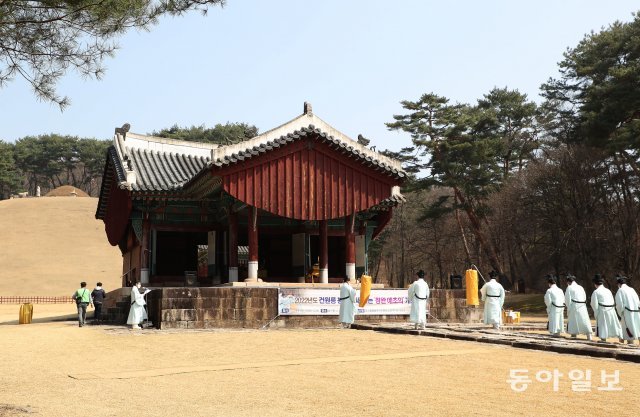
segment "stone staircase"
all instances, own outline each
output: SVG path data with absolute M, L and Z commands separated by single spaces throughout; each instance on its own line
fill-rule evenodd
M 102 317 L 103 315 L 103 322 L 107 324 L 122 325 L 126 324 L 126 323 L 130 308 L 130 288 L 121 288 L 107 293 L 106 303 L 103 306 Z

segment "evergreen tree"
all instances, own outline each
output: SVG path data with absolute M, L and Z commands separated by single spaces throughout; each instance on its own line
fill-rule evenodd
M 244 123 L 226 123 L 225 125 L 217 124 L 212 128 L 206 128 L 204 125 L 187 127 L 180 127 L 176 124 L 169 128 L 159 130 L 152 133 L 153 136 L 189 141 L 213 143 L 224 145 L 229 145 L 250 139 L 258 135 L 258 130 L 255 126 Z
M 12 144 L 4 142 L 0 140 L 0 199 L 6 198 L 13 193 L 17 191 L 20 186 L 20 176 L 14 161 L 14 148 Z
M 49 0 L 45 1 L 31 0 L 0 0 L 0 86 L 16 76 L 22 77 L 29 82 L 38 98 L 57 103 L 62 109 L 69 104 L 69 99 L 58 95 L 55 88 L 58 81 L 70 69 L 74 69 L 84 76 L 100 79 L 104 71 L 102 64 L 105 57 L 113 56 L 117 47 L 115 40 L 131 28 L 147 30 L 164 15 L 177 16 L 193 10 L 205 12 L 210 5 L 223 5 L 225 0 Z
M 568 49 L 559 65 L 561 74 L 559 79 L 551 79 L 542 86 L 542 92 L 547 101 L 545 105 L 554 117 L 550 118 L 551 126 L 556 128 L 564 126 L 565 136 L 555 136 L 567 142 L 578 142 L 616 152 L 620 152 L 629 158 L 628 150 L 637 155 L 640 148 L 640 15 L 635 13 L 633 21 L 626 23 L 616 22 L 599 32 L 586 35 L 575 48 Z M 636 156 L 628 159 L 637 164 Z
M 390 130 L 400 130 L 410 133 L 414 146 L 403 150 L 403 161 L 414 170 L 427 170 L 427 175 L 414 181 L 417 189 L 428 189 L 435 186 L 453 190 L 453 197 L 448 210 L 444 204 L 446 197 L 440 198 L 425 208 L 424 219 L 442 215 L 459 207 L 466 213 L 474 234 L 494 270 L 503 275 L 503 269 L 495 243 L 489 236 L 488 219 L 490 208 L 487 204 L 487 197 L 500 187 L 515 165 L 521 167 L 530 156 L 535 144 L 534 118 L 536 111 L 535 105 L 527 101 L 525 95 L 505 89 L 494 89 L 474 106 L 463 104 L 450 105 L 447 99 L 431 93 L 423 95 L 417 102 L 403 101 L 402 106 L 410 112 L 403 115 L 394 115 L 395 122 L 386 124 Z

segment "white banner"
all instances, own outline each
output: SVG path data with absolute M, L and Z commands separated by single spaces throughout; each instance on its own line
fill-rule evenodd
M 339 315 L 340 302 L 339 297 L 339 289 L 283 288 L 279 288 L 279 315 Z M 357 314 L 364 315 L 410 315 L 410 304 L 408 298 L 408 291 L 400 289 L 372 289 L 367 305 L 362 308 L 358 307 L 359 301 L 359 290 L 357 290 L 356 297 Z

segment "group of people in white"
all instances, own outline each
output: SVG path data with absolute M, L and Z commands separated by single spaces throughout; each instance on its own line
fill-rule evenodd
M 584 288 L 577 283 L 575 276 L 567 275 L 567 288 L 564 294 L 557 284 L 556 278 L 552 276 L 547 276 L 548 289 L 545 295 L 548 317 L 548 332 L 557 337 L 564 331 L 564 312 L 566 309 L 568 321 L 567 331 L 574 339 L 580 334 L 585 334 L 588 340 L 592 340 L 593 332 L 604 342 L 610 338 L 616 338 L 622 343 L 632 344 L 636 339 L 640 341 L 640 302 L 637 292 L 627 285 L 627 278 L 617 275 L 616 280 L 618 289 L 614 298 L 612 291 L 604 286 L 604 280 L 600 274 L 596 274 L 592 281 L 595 288 L 591 296 L 590 305 L 593 311 L 596 324 L 595 331 L 593 331 L 587 307 L 587 297 Z
M 631 345 L 636 339 L 640 341 L 640 302 L 637 292 L 627 285 L 627 278 L 619 276 L 615 277 L 618 288 L 615 298 L 610 290 L 604 286 L 604 279 L 598 274 L 593 278 L 594 289 L 589 303 L 593 310 L 596 323 L 595 333 L 603 342 L 611 338 L 617 338 L 622 344 L 625 340 Z M 587 305 L 587 297 L 584 288 L 576 282 L 575 276 L 567 275 L 567 288 L 564 292 L 558 287 L 556 278 L 548 274 L 547 278 L 548 289 L 544 297 L 548 318 L 548 331 L 554 336 L 559 337 L 564 331 L 565 309 L 568 317 L 567 332 L 573 339 L 582 334 L 592 341 L 593 331 Z M 503 286 L 497 281 L 498 275 L 492 271 L 490 275 L 490 280 L 483 285 L 480 291 L 481 299 L 484 303 L 483 322 L 498 330 L 502 324 L 505 293 Z M 416 274 L 417 278 L 408 288 L 408 297 L 411 303 L 410 320 L 415 329 L 424 329 L 427 321 L 427 306 L 430 293 L 428 285 L 424 279 L 425 273 L 421 270 Z M 340 289 L 340 306 L 339 319 L 343 327 L 350 327 L 354 320 L 356 311 L 356 291 L 346 278 Z
M 414 328 L 419 328 L 424 329 L 427 321 L 427 305 L 430 293 L 428 285 L 424 279 L 425 273 L 421 270 L 416 273 L 417 279 L 410 286 L 408 290 L 408 297 L 411 303 L 410 318 L 410 322 L 414 324 Z M 351 286 L 348 278 L 345 278 L 343 284 L 341 284 L 339 298 L 340 302 L 339 319 L 341 326 L 348 329 L 354 321 L 356 310 L 356 290 Z
M 414 324 L 415 328 L 425 328 L 427 319 L 427 304 L 430 292 L 428 285 L 424 279 L 425 274 L 423 270 L 419 270 L 416 275 L 418 280 L 411 284 L 408 290 L 408 297 L 411 303 L 410 320 Z M 350 284 L 349 278 L 345 278 L 340 287 L 339 300 L 340 300 L 339 319 L 341 326 L 348 329 L 354 321 L 356 310 L 356 291 Z

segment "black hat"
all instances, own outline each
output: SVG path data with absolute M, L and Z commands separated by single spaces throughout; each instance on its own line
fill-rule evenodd
M 627 283 L 627 278 L 618 274 L 616 277 L 617 283 L 621 285 Z
M 572 275 L 569 272 L 566 276 L 566 280 L 569 282 L 574 282 L 576 279 L 576 277 Z
M 601 285 L 605 282 L 600 274 L 595 274 L 595 275 L 592 281 L 593 281 L 594 284 Z
M 423 269 L 419 270 L 416 274 L 419 278 L 424 278 L 425 274 L 423 270 L 421 270 Z
M 489 272 L 489 276 L 492 278 L 494 278 L 498 276 L 498 273 L 494 270 L 493 270 Z

